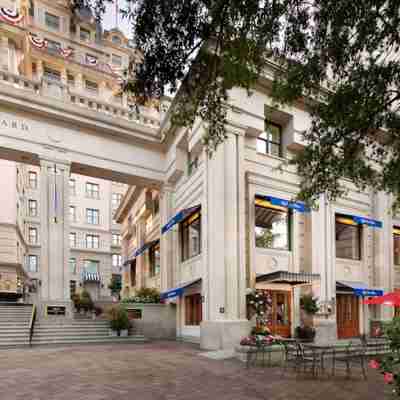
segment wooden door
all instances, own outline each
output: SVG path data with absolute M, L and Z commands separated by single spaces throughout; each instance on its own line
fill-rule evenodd
M 268 323 L 268 327 L 271 331 L 272 334 L 279 335 L 283 337 L 290 337 L 291 333 L 291 293 L 288 291 L 271 291 L 272 301 L 272 306 L 268 312 L 267 319 Z
M 337 331 L 339 339 L 351 338 L 359 336 L 359 300 L 356 296 L 349 294 L 337 294 L 337 307 L 336 311 L 337 315 Z

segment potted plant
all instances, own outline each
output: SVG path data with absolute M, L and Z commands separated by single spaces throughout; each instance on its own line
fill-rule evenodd
M 80 306 L 81 308 L 85 313 L 90 312 L 93 310 L 94 306 L 90 293 L 86 290 L 84 290 L 81 292 L 80 299 Z
M 120 297 L 120 292 L 122 288 L 122 284 L 121 279 L 119 276 L 112 276 L 111 280 L 108 286 L 111 292 L 111 296 L 113 296 L 119 299 Z
M 317 303 L 317 299 L 312 296 L 313 295 L 308 294 L 307 295 L 303 295 L 300 299 L 300 306 L 303 311 L 307 314 L 309 315 L 313 315 L 317 313 L 319 311 L 319 307 Z
M 127 312 L 125 308 L 118 304 L 117 305 L 113 305 L 108 308 L 107 313 L 107 318 L 110 324 L 110 336 L 128 336 L 128 332 L 130 325 Z
M 71 299 L 74 305 L 76 312 L 79 313 L 81 308 L 80 297 L 78 293 L 74 293 L 71 297 Z

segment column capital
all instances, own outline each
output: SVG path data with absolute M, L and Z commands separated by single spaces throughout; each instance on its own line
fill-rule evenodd
M 47 158 L 40 158 L 39 161 L 41 167 L 53 167 L 55 166 L 64 170 L 68 169 L 68 171 L 70 170 L 71 166 L 71 162 L 66 160 L 55 159 Z

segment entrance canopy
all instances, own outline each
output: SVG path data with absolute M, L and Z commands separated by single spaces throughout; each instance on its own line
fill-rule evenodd
M 370 288 L 365 284 L 361 282 L 340 281 L 336 281 L 336 292 L 343 292 L 352 293 L 359 297 L 368 297 L 383 296 L 383 290 Z
M 183 295 L 184 290 L 197 283 L 201 281 L 201 277 L 197 279 L 193 280 L 185 283 L 167 291 L 161 293 L 160 297 L 162 301 L 163 300 L 179 297 Z
M 163 234 L 169 231 L 172 227 L 181 222 L 187 217 L 196 212 L 202 207 L 200 205 L 196 205 L 196 206 L 185 209 L 184 209 L 179 212 L 173 217 L 162 227 L 161 232 Z
M 83 282 L 101 282 L 100 275 L 98 272 L 93 272 L 83 271 L 82 274 L 82 278 Z
M 277 271 L 272 273 L 256 275 L 256 282 L 264 282 L 271 283 L 288 284 L 294 286 L 296 285 L 311 284 L 313 281 L 321 279 L 319 274 L 315 274 L 303 272 L 296 273 L 285 271 Z

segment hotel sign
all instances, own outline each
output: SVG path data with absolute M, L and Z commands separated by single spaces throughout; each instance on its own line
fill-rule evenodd
M 0 117 L 0 130 L 8 129 L 12 129 L 24 131 L 29 131 L 29 125 L 24 121 L 16 119 L 12 119 Z

